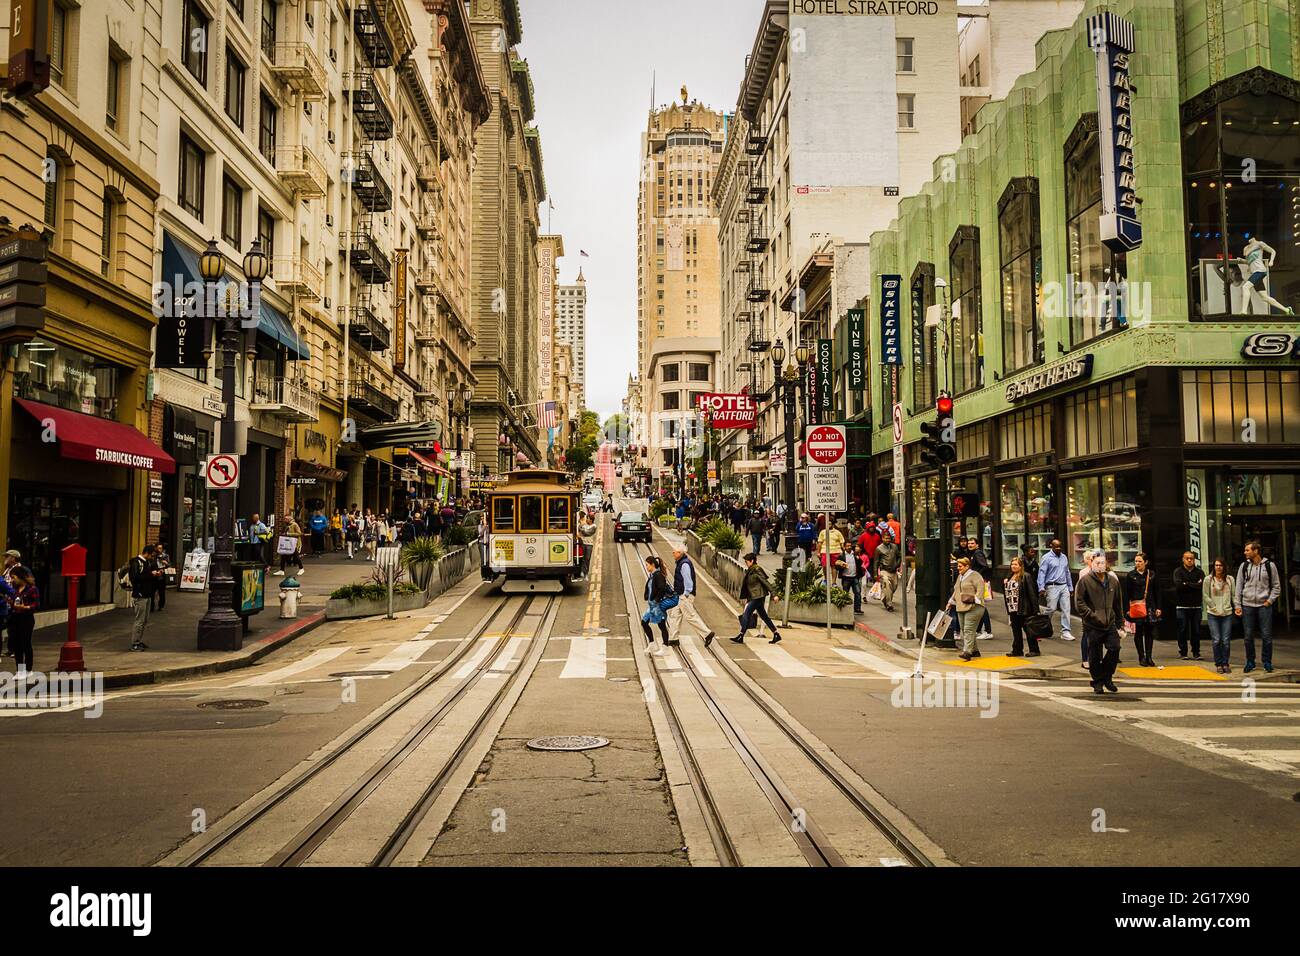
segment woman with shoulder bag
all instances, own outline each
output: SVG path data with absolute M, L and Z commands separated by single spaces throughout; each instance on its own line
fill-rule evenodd
M 963 555 L 957 558 L 957 577 L 947 606 L 956 612 L 963 644 L 963 648 L 960 659 L 968 661 L 980 655 L 976 643 L 976 629 L 985 612 L 983 598 L 985 582 L 978 572 L 972 570 L 970 557 Z
M 1015 657 L 1022 656 L 1024 649 L 1024 640 L 1027 636 L 1029 648 L 1028 657 L 1042 656 L 1035 633 L 1025 630 L 1024 623 L 1031 610 L 1035 610 L 1033 603 L 1037 590 L 1026 574 L 1023 561 L 1018 557 L 1012 557 L 1010 565 L 1010 573 L 1003 583 L 1003 596 L 1013 637 L 1013 645 L 1009 655 Z
M 648 607 L 641 619 L 642 628 L 648 642 L 647 652 L 660 657 L 663 653 L 663 647 L 668 645 L 667 611 L 677 605 L 677 596 L 668 582 L 662 561 L 658 556 L 650 555 L 645 560 L 645 567 L 647 574 L 645 597 Z M 662 636 L 663 646 L 657 645 L 650 627 L 651 623 L 657 625 Z
M 1144 552 L 1139 552 L 1135 557 L 1135 568 L 1126 575 L 1124 581 L 1125 612 L 1126 630 L 1132 632 L 1140 666 L 1155 667 L 1152 657 L 1155 625 L 1159 620 L 1161 612 L 1154 606 L 1153 585 L 1155 577 Z

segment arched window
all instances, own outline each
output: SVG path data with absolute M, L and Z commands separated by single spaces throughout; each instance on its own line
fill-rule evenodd
M 1225 82 L 1184 106 L 1182 139 L 1187 219 L 1187 253 L 1193 318 L 1232 316 L 1285 316 L 1300 308 L 1300 84 L 1260 69 Z

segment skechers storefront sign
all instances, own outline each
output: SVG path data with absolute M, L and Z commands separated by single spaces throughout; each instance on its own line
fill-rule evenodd
M 1243 343 L 1241 354 L 1244 358 L 1255 359 L 1300 358 L 1300 335 L 1278 332 L 1267 332 L 1250 335 Z
M 797 15 L 855 15 L 878 16 L 935 16 L 939 14 L 939 3 L 935 0 L 792 0 L 791 13 Z
M 1008 384 L 1005 391 L 1005 397 L 1008 402 L 1016 402 L 1035 397 L 1042 393 L 1064 385 L 1088 379 L 1092 375 L 1093 357 L 1090 353 L 1042 370 L 1022 380 Z
M 1132 89 L 1130 81 L 1130 59 L 1134 49 L 1134 30 L 1130 22 L 1110 12 L 1104 12 L 1087 18 L 1088 43 L 1096 57 L 1096 77 L 1098 96 L 1098 120 L 1102 178 L 1102 212 L 1100 218 L 1101 240 L 1112 252 L 1126 252 L 1138 248 L 1142 242 L 1142 227 L 1138 217 L 1134 160 L 1134 144 L 1132 118 Z

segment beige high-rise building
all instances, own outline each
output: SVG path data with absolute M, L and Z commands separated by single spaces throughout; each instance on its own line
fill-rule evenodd
M 556 384 L 557 344 L 558 284 L 559 273 L 558 260 L 565 255 L 563 240 L 560 235 L 542 235 L 538 242 L 538 273 L 537 286 L 538 306 L 537 351 L 538 397 L 539 403 L 557 402 L 557 420 L 567 417 L 568 383 L 568 368 L 566 363 L 564 389 L 564 405 L 560 405 L 559 392 Z M 549 433 L 543 432 L 539 438 L 546 450 L 546 462 L 554 466 L 558 451 L 549 441 Z
M 472 414 L 476 464 L 499 472 L 511 469 L 519 456 L 533 462 L 543 461 L 545 443 L 538 438 L 536 407 L 539 398 L 537 278 L 538 274 L 539 204 L 546 198 L 540 137 L 532 123 L 534 116 L 533 88 L 528 66 L 515 49 L 523 35 L 517 0 L 469 0 L 470 25 L 492 105 L 492 114 L 479 129 L 476 142 L 473 190 L 472 308 L 475 338 L 473 369 L 477 381 Z
M 719 277 L 718 220 L 711 196 L 713 183 L 722 152 L 727 116 L 689 99 L 683 87 L 683 101 L 652 111 L 642 137 L 638 219 L 638 376 L 645 382 L 654 344 L 658 339 L 715 338 L 719 335 Z
M 581 270 L 574 284 L 559 286 L 558 291 L 555 334 L 558 342 L 568 345 L 571 351 L 572 367 L 569 398 L 566 407 L 558 414 L 565 414 L 572 419 L 578 419 L 582 410 L 586 405 L 586 360 L 587 296 L 586 281 Z

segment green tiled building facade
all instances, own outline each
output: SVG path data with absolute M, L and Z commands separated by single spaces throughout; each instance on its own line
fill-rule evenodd
M 1019 79 L 1005 100 L 986 104 L 956 155 L 940 157 L 922 193 L 902 200 L 895 223 L 871 237 L 872 281 L 869 298 L 872 458 L 855 476 L 855 491 L 877 511 L 906 506 L 912 531 L 923 538 L 939 535 L 938 477 L 919 460 L 920 423 L 933 418 L 934 396 L 945 389 L 956 397 L 959 460 L 952 470 L 953 488 L 979 492 L 982 515 L 962 521 L 960 532 L 975 535 L 1000 570 L 1025 546 L 1060 537 L 1076 568 L 1086 547 L 1103 547 L 1122 574 L 1144 550 L 1165 582 L 1187 547 L 1205 567 L 1222 555 L 1235 570 L 1245 540 L 1257 537 L 1287 575 L 1285 616 L 1300 626 L 1300 347 L 1300 189 L 1300 0 L 1127 0 L 1089 5 L 1072 28 L 1046 33 L 1038 42 L 1038 68 Z M 1132 23 L 1133 154 L 1143 242 L 1124 256 L 1109 252 L 1100 241 L 1100 163 L 1096 56 L 1089 46 L 1088 17 L 1104 10 Z M 896 379 L 880 363 L 880 285 L 886 276 L 901 276 L 902 356 Z M 892 496 L 892 400 L 904 406 L 907 472 L 905 503 Z

